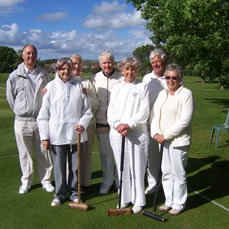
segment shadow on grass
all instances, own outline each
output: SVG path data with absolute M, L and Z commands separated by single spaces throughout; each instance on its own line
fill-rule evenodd
M 213 103 L 222 105 L 226 108 L 228 108 L 229 106 L 229 99 L 225 99 L 211 98 L 204 98 L 205 100 L 210 101 Z M 224 112 L 226 115 L 227 111 L 228 110 L 226 110 L 222 112 Z
M 228 175 L 229 167 L 229 161 L 228 160 L 224 161 L 216 161 L 212 163 L 211 167 L 208 168 L 200 171 L 194 175 L 188 177 L 188 187 L 190 187 L 189 191 L 189 195 L 194 194 L 188 198 L 187 206 L 187 210 L 188 209 L 196 208 L 209 202 L 213 200 L 216 200 L 225 196 L 229 195 L 229 188 L 227 184 L 229 179 L 229 173 Z M 202 163 L 203 160 L 207 160 L 211 161 L 207 158 L 205 159 L 191 159 L 191 163 L 193 164 L 196 162 L 200 164 Z M 201 160 L 201 163 L 197 161 L 197 160 Z M 213 158 L 211 157 L 210 157 L 211 160 Z M 193 191 L 198 191 L 196 192 Z

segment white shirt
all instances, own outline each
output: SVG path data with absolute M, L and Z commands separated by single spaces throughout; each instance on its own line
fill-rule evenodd
M 147 85 L 143 82 L 135 80 L 130 83 L 122 82 L 114 86 L 111 93 L 111 97 L 110 102 L 108 108 L 108 121 L 109 125 L 115 128 L 122 123 L 129 124 L 130 128 L 134 128 L 143 130 L 147 130 L 147 127 L 146 127 L 149 114 L 149 107 L 148 90 Z
M 143 82 L 145 82 L 148 86 L 149 92 L 149 96 L 150 110 L 152 109 L 153 105 L 156 100 L 159 93 L 161 91 L 164 89 L 167 89 L 167 86 L 165 76 L 163 76 L 159 77 L 155 75 L 153 71 L 151 73 L 147 74 L 143 77 Z
M 36 87 L 38 79 L 38 72 L 36 67 L 33 71 L 30 70 L 24 65 L 26 72 L 27 75 L 30 81 L 34 92 L 35 92 Z

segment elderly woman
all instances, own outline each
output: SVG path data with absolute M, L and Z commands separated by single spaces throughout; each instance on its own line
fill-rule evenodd
M 181 67 L 175 64 L 171 64 L 166 67 L 165 74 L 166 81 L 168 88 L 160 92 L 152 110 L 150 115 L 152 119 L 151 126 L 151 136 L 159 143 L 164 145 L 161 169 L 162 169 L 162 181 L 165 197 L 165 204 L 158 209 L 161 211 L 168 211 L 172 215 L 176 215 L 184 210 L 187 198 L 187 187 L 185 167 L 187 163 L 189 147 L 191 143 L 191 125 L 194 109 L 194 103 L 192 93 L 190 90 L 184 87 L 182 82 L 183 76 L 183 71 Z
M 133 213 L 139 213 L 146 203 L 144 191 L 144 177 L 147 159 L 147 153 L 149 138 L 147 130 L 147 122 L 149 114 L 149 108 L 148 89 L 146 84 L 136 79 L 136 74 L 141 64 L 134 58 L 128 57 L 122 60 L 119 64 L 119 67 L 125 79 L 113 88 L 111 94 L 111 98 L 108 109 L 108 122 L 111 127 L 110 134 L 110 138 L 111 144 L 114 154 L 116 165 L 119 171 L 120 166 L 121 148 L 121 142 L 122 136 L 126 136 L 125 147 L 125 151 L 123 175 L 123 184 L 121 208 L 125 208 L 130 202 L 134 205 L 132 209 Z M 120 170 L 119 173 L 120 178 Z
M 44 97 L 42 106 L 38 116 L 38 124 L 42 143 L 45 149 L 48 149 L 50 144 L 53 155 L 53 159 L 55 183 L 55 189 L 56 193 L 50 206 L 58 206 L 67 199 L 68 191 L 70 200 L 74 202 L 78 202 L 77 179 L 77 133 L 81 135 L 81 141 L 83 142 L 87 140 L 87 135 L 85 130 L 89 124 L 92 117 L 92 114 L 89 101 L 83 92 L 82 84 L 72 75 L 73 64 L 70 58 L 65 58 L 65 57 L 58 60 L 56 64 L 56 72 L 55 79 L 48 84 L 47 85 L 47 91 Z M 68 156 L 69 169 L 68 180 L 68 185 L 66 181 L 66 156 Z
M 83 191 L 88 192 L 92 191 L 90 184 L 91 184 L 91 180 L 92 160 L 92 153 L 94 137 L 95 130 L 94 125 L 94 121 L 92 118 L 91 121 L 86 131 L 87 131 L 88 141 L 84 142 L 82 148 L 82 152 L 80 160 L 81 166 L 81 185 L 83 189 Z M 83 67 L 83 61 L 82 57 L 78 54 L 75 54 L 70 57 L 73 63 L 73 74 L 82 84 L 84 93 L 88 98 L 91 104 L 91 108 L 94 113 L 97 109 L 99 105 L 99 101 L 96 95 L 95 89 L 94 88 L 90 80 L 81 76 L 81 71 Z

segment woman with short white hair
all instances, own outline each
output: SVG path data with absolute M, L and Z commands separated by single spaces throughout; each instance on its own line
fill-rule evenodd
M 87 141 L 87 135 L 86 130 L 92 117 L 91 107 L 87 97 L 84 95 L 82 85 L 72 74 L 73 66 L 73 61 L 69 58 L 63 57 L 58 60 L 56 64 L 56 72 L 55 79 L 46 85 L 47 91 L 43 98 L 42 106 L 37 119 L 38 123 L 41 141 L 45 149 L 48 149 L 50 144 L 53 156 L 55 187 L 56 194 L 50 206 L 58 206 L 68 198 L 68 194 L 71 201 L 78 202 L 77 177 L 77 133 L 81 135 L 81 142 Z M 68 180 L 68 184 L 66 177 L 66 158 L 68 158 L 69 169 Z
M 149 138 L 147 128 L 147 122 L 149 114 L 149 109 L 148 88 L 146 84 L 136 79 L 136 75 L 139 68 L 140 64 L 134 57 L 126 57 L 119 63 L 119 67 L 124 77 L 124 81 L 118 84 L 112 89 L 110 102 L 108 108 L 108 122 L 111 128 L 110 133 L 110 140 L 114 155 L 119 176 L 120 178 L 120 172 L 121 144 L 122 136 L 125 136 L 125 151 L 123 175 L 123 187 L 121 195 L 122 202 L 120 207 L 124 208 L 131 203 L 134 205 L 132 209 L 134 213 L 139 213 L 146 203 L 144 191 L 144 180 L 147 158 L 147 153 Z
M 172 215 L 176 215 L 180 213 L 184 210 L 188 195 L 187 190 L 187 185 L 185 168 L 188 158 L 188 153 L 191 142 L 191 123 L 194 111 L 194 103 L 192 93 L 191 91 L 183 86 L 183 71 L 181 67 L 176 64 L 171 64 L 166 67 L 165 76 L 168 89 L 166 89 L 160 92 L 154 105 L 150 115 L 152 120 L 151 125 L 151 137 L 155 139 L 160 144 L 164 144 L 162 162 L 161 169 L 162 167 L 162 181 L 165 197 L 165 204 L 158 209 L 161 211 L 168 211 Z

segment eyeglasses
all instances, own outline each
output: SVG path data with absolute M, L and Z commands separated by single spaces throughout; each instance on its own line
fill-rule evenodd
M 165 76 L 166 80 L 168 80 L 172 79 L 173 80 L 177 80 L 179 78 L 176 76 Z

